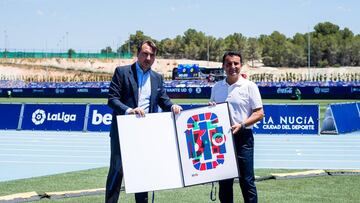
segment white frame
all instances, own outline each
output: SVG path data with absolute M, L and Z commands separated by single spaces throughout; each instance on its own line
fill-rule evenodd
M 117 123 L 119 131 L 119 138 L 122 160 L 126 193 L 133 193 L 158 190 L 179 188 L 187 186 L 237 177 L 238 175 L 238 170 L 231 130 L 228 106 L 227 102 L 213 106 L 207 106 L 183 111 L 174 117 L 173 113 L 168 112 L 148 114 L 144 117 L 140 117 L 135 115 L 121 115 L 117 116 Z M 225 147 L 226 151 L 224 164 L 220 164 L 216 168 L 204 171 L 199 171 L 194 168 L 187 154 L 186 141 L 182 133 L 186 127 L 187 119 L 194 114 L 200 114 L 205 112 L 211 112 L 217 114 L 219 122 L 218 125 L 221 126 L 226 137 Z
M 229 114 L 228 105 L 227 103 L 222 103 L 215 106 L 209 106 L 198 108 L 191 109 L 186 111 L 183 111 L 180 115 L 176 115 L 176 124 L 179 147 L 184 181 L 184 185 L 186 186 L 221 180 L 226 179 L 233 178 L 238 176 L 238 170 L 236 157 L 234 147 Z M 187 129 L 187 120 L 194 115 L 204 114 L 205 113 L 211 113 L 216 115 L 218 119 L 218 123 L 214 125 L 221 127 L 226 138 L 224 141 L 226 152 L 224 155 L 224 163 L 219 165 L 214 168 L 202 171 L 196 169 L 193 164 L 188 154 L 187 143 L 185 132 Z M 211 163 L 208 159 L 208 161 L 203 160 L 204 155 L 201 159 L 201 163 Z M 212 160 L 216 160 L 216 156 L 212 155 Z

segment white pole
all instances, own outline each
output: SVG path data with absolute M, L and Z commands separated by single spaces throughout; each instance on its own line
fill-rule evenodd
M 7 32 L 8 31 L 4 30 L 4 51 L 7 51 Z
M 68 44 L 69 46 L 69 43 L 68 34 L 70 33 L 66 32 L 66 52 L 69 48 Z
M 309 81 L 311 81 L 311 77 L 310 66 L 310 32 L 308 32 L 308 69 Z

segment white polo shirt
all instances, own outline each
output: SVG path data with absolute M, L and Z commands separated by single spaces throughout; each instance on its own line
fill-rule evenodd
M 225 79 L 216 83 L 212 89 L 210 101 L 218 103 L 227 101 L 229 104 L 230 115 L 232 124 L 244 122 L 243 121 L 251 115 L 254 109 L 263 107 L 260 93 L 258 88 L 255 83 L 244 78 L 240 76 L 240 79 L 235 83 L 231 85 L 228 84 Z M 253 126 L 247 126 L 246 129 L 252 129 Z

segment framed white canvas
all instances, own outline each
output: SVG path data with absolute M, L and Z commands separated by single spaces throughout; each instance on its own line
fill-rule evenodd
M 124 177 L 125 189 L 126 193 L 133 193 L 158 190 L 178 188 L 183 187 L 182 174 L 180 167 L 178 148 L 175 133 L 174 122 L 173 117 L 171 112 L 158 113 L 148 114 L 144 117 L 140 117 L 133 115 L 123 115 L 117 116 L 117 121 L 119 132 L 119 139 L 122 158 Z

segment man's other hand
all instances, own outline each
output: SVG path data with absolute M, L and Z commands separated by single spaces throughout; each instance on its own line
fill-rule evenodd
M 212 101 L 208 102 L 208 105 L 211 106 L 215 106 L 216 104 L 216 102 Z
M 174 114 L 178 114 L 182 111 L 180 110 L 183 110 L 181 106 L 174 104 L 174 106 L 173 104 L 171 108 L 174 113 Z
M 145 116 L 145 112 L 142 108 L 138 107 L 137 108 L 130 110 L 128 114 L 135 114 L 140 116 L 143 117 Z

